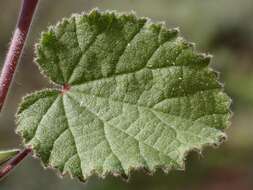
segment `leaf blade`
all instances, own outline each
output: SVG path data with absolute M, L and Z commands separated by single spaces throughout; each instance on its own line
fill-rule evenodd
M 1 165 L 10 159 L 17 154 L 20 150 L 18 149 L 14 149 L 10 150 L 0 151 L 0 165 Z
M 229 108 L 231 100 L 223 91 L 223 87 L 217 80 L 217 74 L 208 67 L 210 56 L 197 53 L 192 45 L 179 36 L 177 30 L 166 29 L 164 25 L 152 23 L 145 18 L 138 18 L 133 15 L 122 15 L 110 12 L 102 13 L 95 10 L 85 15 L 74 15 L 70 19 L 66 19 L 56 26 L 50 28 L 48 32 L 43 34 L 36 51 L 38 64 L 42 70 L 53 82 L 61 85 L 68 84 L 71 89 L 63 90 L 45 90 L 29 96 L 25 98 L 18 113 L 18 132 L 24 139 L 27 146 L 32 146 L 36 154 L 42 158 L 43 163 L 59 169 L 63 174 L 67 173 L 84 181 L 93 174 L 104 177 L 109 173 L 116 175 L 128 176 L 132 169 L 145 168 L 152 173 L 159 167 L 165 170 L 184 168 L 185 155 L 192 150 L 200 150 L 207 145 L 218 145 L 227 137 L 223 131 L 229 124 L 230 112 Z

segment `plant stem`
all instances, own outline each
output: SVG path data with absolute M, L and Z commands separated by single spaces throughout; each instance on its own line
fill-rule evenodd
M 7 163 L 7 164 L 2 167 L 0 171 L 0 180 L 1 180 L 5 177 L 6 177 L 8 173 L 14 169 L 20 162 L 26 158 L 26 156 L 30 154 L 32 150 L 31 148 L 25 148 L 25 149 L 21 151 L 14 157 L 8 162 Z
M 26 39 L 31 23 L 34 14 L 38 1 L 39 0 L 23 0 L 22 2 L 22 6 L 17 24 L 11 43 L 10 47 L 5 60 L 0 77 L 0 113 L 4 104 L 11 82 L 14 74 L 21 54 L 25 43 Z
M 22 5 L 19 16 L 15 31 L 12 38 L 10 47 L 6 57 L 4 63 L 0 77 L 0 113 L 1 111 L 4 103 L 12 80 L 21 54 L 27 37 L 34 13 L 38 3 L 38 0 L 23 0 Z M 20 163 L 32 150 L 30 148 L 26 148 L 23 150 L 14 157 L 5 165 L 1 168 L 0 173 L 0 180 L 2 179 Z

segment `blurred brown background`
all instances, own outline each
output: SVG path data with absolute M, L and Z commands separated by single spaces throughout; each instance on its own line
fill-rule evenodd
M 12 173 L 5 180 L 0 182 L 0 190 L 67 190 L 71 189 L 102 190 L 136 190 L 140 189 L 151 190 L 165 190 L 169 189 L 180 190 L 253 190 L 253 76 L 253 0 L 146 0 L 40 0 L 40 2 L 25 49 L 4 109 L 0 116 L 0 149 L 20 146 L 21 142 L 19 137 L 14 133 L 15 125 L 15 113 L 22 96 L 33 91 L 50 86 L 46 79 L 42 77 L 33 61 L 33 54 L 34 44 L 38 39 L 41 31 L 51 24 L 55 24 L 58 20 L 65 16 L 69 16 L 73 13 L 79 13 L 97 7 L 102 10 L 109 9 L 121 11 L 129 11 L 133 10 L 140 16 L 147 16 L 156 21 L 166 21 L 167 27 L 180 27 L 182 35 L 187 39 L 196 43 L 199 50 L 213 54 L 212 66 L 221 72 L 221 79 L 225 84 L 226 91 L 233 99 L 232 107 L 234 114 L 232 125 L 227 131 L 229 138 L 227 142 L 218 149 L 207 148 L 201 156 L 196 153 L 191 153 L 188 157 L 185 172 L 173 171 L 168 175 L 158 172 L 153 176 L 145 175 L 143 171 L 135 172 L 132 176 L 131 180 L 127 183 L 118 178 L 108 177 L 104 180 L 94 177 L 85 184 L 80 183 L 67 177 L 62 180 L 51 170 L 44 170 L 40 164 L 40 161 L 28 158 Z M 21 0 L 0 0 L 0 68 L 3 62 L 16 21 Z

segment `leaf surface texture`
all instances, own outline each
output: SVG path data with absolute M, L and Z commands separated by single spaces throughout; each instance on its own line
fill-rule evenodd
M 26 146 L 32 146 L 35 152 L 42 160 L 45 165 L 59 169 L 63 174 L 67 173 L 84 181 L 93 174 L 103 177 L 109 173 L 127 177 L 132 169 L 144 168 L 151 173 L 160 167 L 166 171 L 173 169 L 183 169 L 185 157 L 190 150 L 201 150 L 203 146 L 220 144 L 226 136 L 223 131 L 229 124 L 230 110 L 230 99 L 223 91 L 223 87 L 217 80 L 217 73 L 209 68 L 210 56 L 198 53 L 194 49 L 193 45 L 178 35 L 178 29 L 168 29 L 162 24 L 153 23 L 146 18 L 138 18 L 132 14 L 120 14 L 112 12 L 101 12 L 94 10 L 87 14 L 75 15 L 68 19 L 63 20 L 55 26 L 51 26 L 42 36 L 36 47 L 36 61 L 42 71 L 55 85 L 69 86 L 63 90 L 49 89 L 36 92 L 24 98 L 17 115 L 18 132 L 23 138 Z

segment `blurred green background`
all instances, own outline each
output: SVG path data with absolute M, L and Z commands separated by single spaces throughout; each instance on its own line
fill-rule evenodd
M 187 158 L 186 171 L 172 171 L 167 175 L 159 171 L 152 176 L 145 175 L 143 171 L 134 172 L 129 182 L 124 182 L 120 178 L 108 177 L 104 180 L 94 177 L 84 184 L 68 178 L 61 179 L 51 170 L 44 170 L 37 159 L 28 158 L 13 172 L 4 180 L 0 182 L 0 190 L 70 190 L 107 190 L 137 190 L 141 189 L 150 190 L 165 190 L 169 189 L 182 190 L 253 190 L 253 184 L 253 67 L 253 0 L 146 0 L 40 0 L 36 15 L 34 19 L 28 40 L 4 109 L 0 116 L 0 150 L 2 149 L 21 146 L 21 139 L 14 133 L 15 125 L 15 113 L 22 96 L 33 91 L 51 86 L 48 82 L 39 72 L 33 61 L 34 44 L 38 39 L 41 31 L 51 24 L 55 24 L 58 20 L 65 16 L 69 16 L 73 13 L 79 13 L 97 7 L 102 10 L 111 9 L 121 11 L 135 11 L 137 15 L 150 17 L 155 21 L 166 21 L 167 27 L 179 27 L 183 36 L 188 40 L 196 43 L 199 51 L 213 54 L 212 66 L 221 72 L 221 80 L 225 85 L 226 91 L 233 99 L 232 109 L 234 113 L 232 120 L 232 125 L 227 131 L 229 140 L 218 149 L 208 148 L 200 155 L 192 152 Z M 3 62 L 16 21 L 21 0 L 0 0 L 0 68 Z

